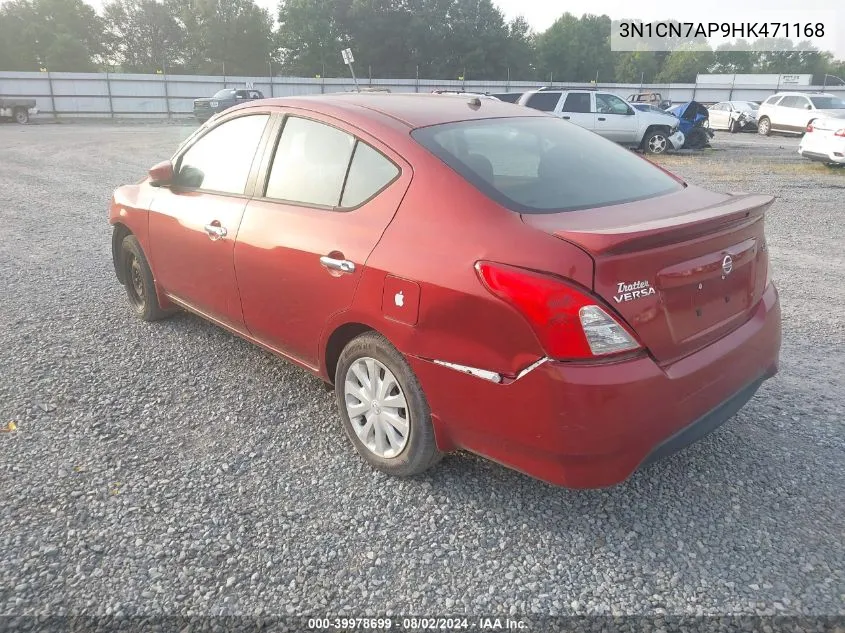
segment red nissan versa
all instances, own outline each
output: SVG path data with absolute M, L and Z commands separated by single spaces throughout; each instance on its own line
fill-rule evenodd
M 718 194 L 689 184 L 598 135 L 544 113 L 503 102 L 440 95 L 344 94 L 256 101 L 215 116 L 185 142 L 171 159 L 152 168 L 146 180 L 117 189 L 110 208 L 114 265 L 137 316 L 151 321 L 185 308 L 318 375 L 336 391 L 342 425 L 359 454 L 374 467 L 399 477 L 425 471 L 447 452 L 463 448 L 553 484 L 579 488 L 605 487 L 625 480 L 634 470 L 700 438 L 736 413 L 777 369 L 781 335 L 779 299 L 770 277 L 763 219 L 772 196 Z

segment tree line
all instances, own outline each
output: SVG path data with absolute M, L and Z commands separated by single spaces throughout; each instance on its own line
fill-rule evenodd
M 745 41 L 706 51 L 611 52 L 609 16 L 563 14 L 546 31 L 534 33 L 522 16 L 509 21 L 491 0 L 280 0 L 275 16 L 251 0 L 107 0 L 100 14 L 82 0 L 6 0 L 0 7 L 0 70 L 31 71 L 86 71 L 109 70 L 117 72 L 259 76 L 272 75 L 339 77 L 349 74 L 340 57 L 342 48 L 352 47 L 359 75 L 388 78 L 566 81 L 638 83 L 693 82 L 697 73 L 813 73 L 845 77 L 845 62 L 819 50 L 752 51 Z

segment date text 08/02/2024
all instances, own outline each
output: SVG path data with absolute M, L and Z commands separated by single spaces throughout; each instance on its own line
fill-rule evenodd
M 389 617 L 367 618 L 352 618 L 348 617 L 326 618 L 312 618 L 308 620 L 308 629 L 316 631 L 321 630 L 349 631 L 354 630 L 388 630 L 392 629 L 412 631 L 443 630 L 478 630 L 483 631 L 528 630 L 528 623 L 519 619 L 496 617 L 479 617 L 475 618 L 459 617 L 455 618 L 433 617 L 417 617 L 393 618 Z

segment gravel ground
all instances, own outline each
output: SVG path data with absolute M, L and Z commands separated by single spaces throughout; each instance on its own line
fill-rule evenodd
M 767 222 L 771 253 L 784 310 L 782 369 L 732 421 L 698 444 L 608 490 L 578 492 L 552 487 L 473 456 L 457 453 L 421 479 L 397 481 L 367 469 L 342 435 L 332 396 L 313 377 L 194 317 L 185 314 L 155 325 L 135 320 L 112 270 L 106 208 L 113 187 L 137 179 L 191 131 L 181 124 L 90 124 L 0 126 L 0 409 L 0 427 L 14 420 L 18 431 L 0 434 L 0 614 L 422 614 L 728 614 L 845 615 L 845 433 L 845 343 L 843 278 L 845 172 L 801 161 L 795 138 L 718 134 L 712 151 L 663 157 L 658 161 L 695 183 L 721 190 L 771 193 L 778 197 Z

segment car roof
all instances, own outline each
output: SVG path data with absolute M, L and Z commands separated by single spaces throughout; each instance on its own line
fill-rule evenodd
M 383 123 L 390 121 L 411 128 L 415 128 L 466 120 L 528 116 L 549 116 L 544 113 L 496 99 L 482 99 L 469 95 L 466 99 L 446 98 L 437 94 L 395 93 L 332 93 L 326 94 L 265 99 L 258 104 L 305 109 L 348 120 L 353 123 L 364 120 Z M 475 101 L 482 105 L 472 105 Z M 246 103 L 241 108 L 250 107 Z

